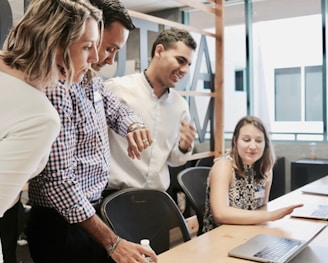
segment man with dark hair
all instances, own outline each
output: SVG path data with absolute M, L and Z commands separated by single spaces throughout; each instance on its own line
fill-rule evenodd
M 120 1 L 106 0 L 90 0 L 91 3 L 96 6 L 103 11 L 104 29 L 103 36 L 103 40 L 100 48 L 99 49 L 99 61 L 92 66 L 94 70 L 98 71 L 107 64 L 112 64 L 116 54 L 119 50 L 125 43 L 129 35 L 129 31 L 136 29 L 127 11 L 124 7 Z
M 151 55 L 152 56 L 149 67 L 143 72 L 111 79 L 106 82 L 106 87 L 123 102 L 143 118 L 146 126 L 150 128 L 153 138 L 153 142 L 151 146 L 141 153 L 142 157 L 139 161 L 130 160 L 123 155 L 128 144 L 110 130 L 109 134 L 110 146 L 112 150 L 111 161 L 111 175 L 109 179 L 109 192 L 129 187 L 144 188 L 153 188 L 166 191 L 170 184 L 168 165 L 177 166 L 185 164 L 192 152 L 192 147 L 196 132 L 192 123 L 187 102 L 174 88 L 177 82 L 187 74 L 196 44 L 189 32 L 180 29 L 172 28 L 161 32 L 153 44 Z M 149 143 L 144 140 L 145 146 Z
M 98 262 L 147 262 L 143 254 L 149 255 L 157 263 L 157 258 L 152 250 L 120 238 L 103 222 L 97 214 L 103 191 L 106 187 L 110 176 L 109 166 L 110 156 L 107 127 L 112 129 L 126 140 L 128 144 L 126 155 L 132 158 L 140 158 L 140 153 L 150 145 L 152 140 L 149 130 L 145 128 L 143 120 L 127 107 L 120 102 L 109 90 L 105 89 L 101 78 L 88 72 L 81 83 L 72 85 L 70 89 L 60 88 L 48 90 L 46 94 L 57 110 L 61 119 L 61 131 L 52 148 L 47 166 L 39 176 L 31 181 L 29 187 L 29 197 L 32 204 L 31 212 L 27 228 L 27 233 L 31 256 L 36 263 L 43 262 L 71 262 Z M 125 43 L 131 30 L 135 28 L 124 6 L 117 0 L 91 0 L 90 2 L 98 7 L 103 11 L 104 23 L 103 39 L 99 48 L 99 60 L 91 66 L 98 72 L 105 64 L 112 64 L 116 53 Z M 143 143 L 144 139 L 149 141 L 148 146 Z

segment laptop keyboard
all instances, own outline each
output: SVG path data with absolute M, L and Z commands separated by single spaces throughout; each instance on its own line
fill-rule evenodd
M 267 246 L 253 256 L 266 259 L 273 261 L 279 260 L 282 257 L 288 252 L 294 248 L 299 246 L 302 242 L 296 240 L 292 240 L 284 238 L 280 238 L 280 239 Z
M 314 216 L 321 218 L 328 218 L 328 205 L 319 205 L 319 208 L 315 210 L 312 214 Z

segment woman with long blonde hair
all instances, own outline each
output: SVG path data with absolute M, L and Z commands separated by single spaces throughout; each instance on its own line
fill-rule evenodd
M 98 60 L 97 46 L 99 42 L 102 25 L 102 12 L 84 0 L 32 0 L 23 17 L 10 32 L 0 53 L 0 169 L 0 235 L 5 262 L 16 262 L 15 248 L 16 240 L 17 213 L 19 205 L 19 195 L 23 187 L 29 179 L 38 174 L 45 167 L 52 144 L 60 130 L 60 122 L 58 114 L 43 92 L 46 87 L 54 86 L 60 80 L 66 81 L 65 85 L 69 86 L 71 82 L 79 82 L 94 62 Z

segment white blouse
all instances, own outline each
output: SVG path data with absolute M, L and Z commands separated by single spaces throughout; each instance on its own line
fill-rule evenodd
M 60 122 L 58 114 L 43 92 L 36 89 L 24 82 L 10 75 L 0 72 L 0 169 L 0 217 L 2 217 L 5 211 L 16 203 L 19 198 L 19 194 L 26 183 L 29 179 L 35 176 L 43 169 L 47 162 L 51 146 L 58 134 L 60 129 Z

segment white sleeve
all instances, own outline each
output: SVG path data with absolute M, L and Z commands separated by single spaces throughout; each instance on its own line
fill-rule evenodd
M 22 189 L 28 180 L 42 171 L 47 162 L 51 147 L 59 132 L 60 128 L 60 121 L 57 113 L 54 109 L 51 111 L 41 112 L 25 118 L 24 121 L 20 120 L 19 122 L 10 122 L 15 124 L 6 129 L 5 136 L 0 138 L 0 217 L 2 217 L 5 211 L 13 205 Z

